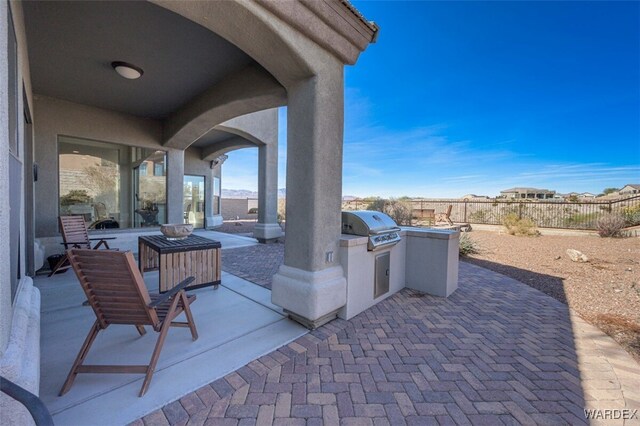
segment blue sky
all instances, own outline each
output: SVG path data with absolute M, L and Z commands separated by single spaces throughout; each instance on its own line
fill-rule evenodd
M 496 196 L 500 190 L 515 186 L 533 186 L 565 192 L 601 192 L 603 188 L 640 182 L 640 2 L 387 2 L 355 1 L 356 7 L 369 19 L 376 21 L 381 28 L 378 42 L 364 51 L 356 65 L 345 70 L 344 195 L 458 197 L 468 193 Z M 257 189 L 257 149 L 248 149 L 231 153 L 223 172 L 223 188 Z M 285 187 L 286 129 L 286 109 L 280 113 L 280 187 Z

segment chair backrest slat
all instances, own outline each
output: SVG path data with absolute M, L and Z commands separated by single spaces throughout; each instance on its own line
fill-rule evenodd
M 159 322 L 156 311 L 147 307 L 151 300 L 142 276 L 137 268 L 132 253 L 128 251 L 95 250 L 87 249 L 70 249 L 68 253 L 69 260 L 92 307 L 102 327 L 112 324 L 145 324 L 157 326 Z
M 62 236 L 64 242 L 78 242 L 81 248 L 91 248 L 87 227 L 83 216 L 79 215 L 73 215 L 71 216 L 60 216 L 59 220 Z

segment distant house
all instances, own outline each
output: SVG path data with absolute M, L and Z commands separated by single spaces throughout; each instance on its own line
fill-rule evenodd
M 617 192 L 621 196 L 631 196 L 640 194 L 640 184 L 627 184 Z
M 596 194 L 595 194 L 588 192 L 584 192 L 580 194 L 578 194 L 579 199 L 580 198 L 590 198 L 588 199 L 596 198 Z
M 471 194 L 467 194 L 461 197 L 462 200 L 486 200 L 490 199 L 490 197 L 482 195 Z
M 516 187 L 500 191 L 501 197 L 509 199 L 553 199 L 557 191 L 552 191 L 545 189 L 532 188 L 524 187 Z
M 596 195 L 592 193 L 587 192 L 579 193 L 575 192 L 571 192 L 567 194 L 556 194 L 555 198 L 566 199 L 564 200 L 573 199 L 592 199 L 596 198 Z

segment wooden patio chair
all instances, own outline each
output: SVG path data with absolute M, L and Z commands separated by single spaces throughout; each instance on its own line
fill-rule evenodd
M 436 214 L 435 218 L 435 222 L 436 224 L 445 223 L 449 225 L 453 225 L 453 221 L 450 219 L 450 215 L 452 210 L 453 205 L 449 205 L 445 213 L 440 213 Z
M 94 249 L 98 249 L 103 246 L 107 249 L 110 249 L 107 240 L 115 239 L 115 237 L 89 238 L 87 227 L 83 215 L 72 215 L 68 216 L 59 216 L 59 223 L 63 240 L 63 244 L 66 250 L 71 248 Z M 59 271 L 68 269 L 72 266 L 69 263 L 66 253 L 59 261 L 48 276 L 50 277 Z M 91 247 L 91 241 L 98 241 L 95 246 Z
M 194 341 L 198 338 L 196 327 L 191 314 L 190 304 L 196 299 L 195 295 L 186 295 L 184 288 L 193 281 L 194 277 L 189 277 L 170 290 L 162 294 L 149 294 L 142 276 L 137 267 L 132 253 L 106 250 L 97 251 L 89 249 L 69 249 L 68 254 L 69 260 L 97 318 L 79 352 L 59 395 L 65 394 L 71 387 L 78 373 L 105 373 L 146 374 L 139 396 L 143 396 L 148 388 L 167 334 L 169 327 L 189 327 Z M 146 333 L 144 326 L 150 324 L 159 335 L 149 365 L 82 365 L 99 331 L 106 329 L 110 324 L 123 324 L 134 325 L 141 336 Z M 184 311 L 187 322 L 175 322 L 174 319 Z

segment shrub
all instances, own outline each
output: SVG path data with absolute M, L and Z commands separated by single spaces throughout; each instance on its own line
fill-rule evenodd
M 60 204 L 63 206 L 67 206 L 77 204 L 86 204 L 91 203 L 92 199 L 86 190 L 70 190 L 68 193 L 60 197 Z
M 520 218 L 516 213 L 511 213 L 504 217 L 503 224 L 507 229 L 507 230 L 510 235 L 528 236 L 535 236 L 539 235 L 539 231 L 537 230 L 536 225 L 531 219 L 527 218 Z
M 487 209 L 482 209 L 472 212 L 469 216 L 470 222 L 484 224 L 484 223 L 488 223 L 489 215 L 490 211 Z
M 366 210 L 373 210 L 383 212 L 385 211 L 386 204 L 386 200 L 379 198 L 377 198 L 371 201 L 370 201 L 366 208 Z
M 386 206 L 385 211 L 398 225 L 405 225 L 410 226 L 412 218 L 412 208 L 411 204 L 405 201 L 394 199 L 390 199 Z
M 257 214 L 258 212 L 258 208 L 256 207 L 249 209 L 248 214 Z
M 622 214 L 628 226 L 634 226 L 640 224 L 640 204 L 636 204 L 635 206 L 630 206 L 622 208 Z
M 399 225 L 411 225 L 412 215 L 412 207 L 410 202 L 392 198 L 388 200 L 380 199 L 376 199 L 369 203 L 366 210 L 376 210 L 387 214 Z
M 286 220 L 286 199 L 284 198 L 280 198 L 278 199 L 277 208 L 277 219 L 278 223 L 280 223 Z
M 461 233 L 459 241 L 459 254 L 462 256 L 466 256 L 472 254 L 480 252 L 478 243 L 467 233 Z
M 625 220 L 623 216 L 618 214 L 605 214 L 598 219 L 596 225 L 597 230 L 598 234 L 602 237 L 618 237 L 622 236 L 621 232 L 625 225 Z

